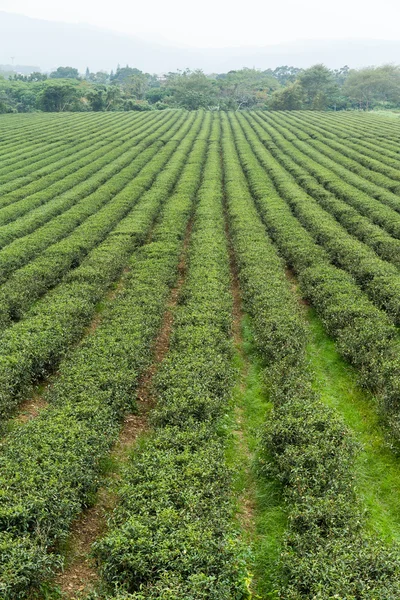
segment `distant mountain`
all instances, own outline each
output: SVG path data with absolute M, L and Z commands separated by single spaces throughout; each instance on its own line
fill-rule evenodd
M 52 70 L 60 65 L 77 67 L 82 73 L 88 65 L 91 71 L 115 69 L 117 64 L 133 66 L 150 73 L 159 73 L 187 68 L 201 68 L 208 72 L 224 72 L 246 66 L 265 69 L 283 65 L 307 67 L 320 61 L 331 68 L 337 68 L 346 64 L 355 67 L 386 63 L 400 63 L 400 41 L 352 40 L 299 41 L 271 46 L 205 49 L 180 48 L 141 40 L 135 37 L 90 26 L 40 20 L 0 11 L 0 63 L 9 63 L 12 56 L 20 64 L 37 64 L 45 71 Z
M 0 64 L 0 73 L 4 72 L 11 73 L 16 73 L 25 75 L 29 75 L 34 72 L 40 72 L 40 67 L 28 65 Z

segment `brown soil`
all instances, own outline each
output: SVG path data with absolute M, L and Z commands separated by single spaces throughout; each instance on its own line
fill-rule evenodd
M 292 292 L 295 294 L 300 305 L 304 307 L 309 307 L 310 305 L 309 301 L 301 296 L 301 294 L 299 286 L 295 272 L 290 268 L 285 268 L 285 275 L 289 282 L 291 286 Z
M 36 417 L 42 409 L 44 409 L 48 404 L 44 397 L 44 393 L 40 391 L 35 391 L 32 396 L 27 399 L 20 405 L 18 414 L 16 415 L 15 420 L 19 423 L 24 423 Z M 39 389 L 43 388 L 41 385 Z
M 124 286 L 126 275 L 131 271 L 130 267 L 126 267 L 123 271 L 120 278 L 117 283 L 113 288 L 108 291 L 103 300 L 108 303 L 112 302 L 117 296 Z M 86 330 L 86 335 L 91 335 L 94 333 L 101 322 L 102 318 L 102 311 L 97 312 L 88 326 Z
M 115 471 L 110 474 L 108 485 L 101 488 L 98 493 L 96 503 L 81 514 L 72 526 L 70 539 L 68 545 L 70 549 L 66 569 L 56 578 L 56 583 L 59 587 L 64 598 L 72 600 L 78 597 L 83 591 L 87 593 L 95 588 L 99 580 L 99 575 L 90 554 L 92 544 L 105 531 L 107 518 L 115 506 L 117 499 L 112 489 L 112 483 L 119 477 Z M 155 402 L 152 390 L 154 376 L 160 364 L 168 352 L 173 322 L 173 312 L 177 304 L 186 273 L 186 262 L 187 250 L 191 234 L 192 221 L 190 221 L 186 231 L 182 253 L 178 268 L 178 279 L 170 294 L 160 331 L 155 341 L 153 351 L 154 360 L 140 378 L 137 393 L 138 414 L 130 414 L 126 416 L 118 439 L 113 449 L 111 456 L 117 464 L 121 465 L 127 460 L 130 451 L 139 437 L 148 430 L 148 414 Z M 120 290 L 114 290 L 114 295 Z

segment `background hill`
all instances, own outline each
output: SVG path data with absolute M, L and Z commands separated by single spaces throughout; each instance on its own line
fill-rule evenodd
M 359 40 L 301 41 L 270 46 L 267 38 L 265 47 L 219 48 L 197 49 L 171 46 L 148 41 L 84 24 L 80 25 L 35 19 L 15 14 L 0 11 L 0 63 L 9 64 L 13 56 L 15 63 L 39 65 L 42 70 L 51 70 L 60 65 L 73 65 L 83 72 L 87 66 L 93 71 L 115 69 L 117 64 L 134 66 L 144 71 L 158 73 L 187 68 L 201 68 L 207 72 L 224 72 L 245 66 L 263 69 L 272 68 L 285 64 L 306 68 L 317 62 L 325 63 L 329 68 L 338 68 L 345 64 L 355 68 L 373 64 L 400 63 L 400 41 Z

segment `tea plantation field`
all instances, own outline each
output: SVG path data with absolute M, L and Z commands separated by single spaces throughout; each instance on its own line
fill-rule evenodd
M 167 110 L 142 113 L 77 113 L 4 115 L 0 116 L 0 598 L 4 600 L 40 599 L 179 600 L 309 599 L 392 600 L 400 598 L 400 201 L 400 119 L 369 113 L 261 112 L 218 112 Z

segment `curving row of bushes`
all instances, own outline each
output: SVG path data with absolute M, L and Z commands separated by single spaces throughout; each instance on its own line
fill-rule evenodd
M 92 153 L 107 144 L 107 138 L 112 132 L 114 126 L 111 125 L 106 128 L 105 136 L 99 135 L 95 131 L 86 137 L 81 133 L 79 138 L 72 145 L 68 151 L 62 150 L 47 159 L 47 165 L 37 170 L 33 164 L 30 171 L 27 175 L 20 177 L 13 177 L 7 182 L 3 183 L 0 187 L 1 196 L 0 201 L 0 207 L 7 206 L 12 203 L 44 189 L 53 183 L 58 181 L 58 178 L 63 178 L 75 172 L 81 165 L 84 166 L 90 163 Z
M 400 201 L 398 195 L 365 179 L 339 164 L 341 162 L 324 155 L 319 149 L 314 149 L 307 143 L 295 139 L 293 132 L 287 131 L 275 122 L 271 132 L 278 130 L 295 146 L 304 154 L 309 168 L 312 167 L 314 177 L 327 189 L 373 219 L 377 219 L 378 224 L 389 227 L 388 231 L 398 236 L 398 212 L 400 208 Z M 393 220 L 395 229 L 391 231 L 390 227 Z M 342 157 L 342 161 L 347 160 Z
M 101 242 L 140 197 L 145 182 L 155 177 L 152 166 L 163 146 L 161 139 L 156 139 L 148 148 L 138 153 L 137 157 L 95 192 L 87 197 L 72 210 L 65 213 L 58 219 L 39 229 L 29 236 L 15 241 L 0 251 L 0 295 L 1 299 L 0 322 L 3 326 L 12 320 L 18 320 L 22 310 L 26 310 L 36 299 L 60 281 L 67 271 L 78 266 L 91 249 Z M 185 121 L 181 119 L 170 127 L 166 126 L 169 139 L 182 127 Z M 66 228 L 73 229 L 69 235 L 63 236 Z M 173 151 L 171 146 L 167 151 Z M 57 243 L 57 237 L 62 238 Z
M 15 168 L 20 169 L 31 164 L 37 164 L 53 152 L 64 147 L 66 149 L 71 141 L 78 132 L 81 132 L 84 125 L 84 121 L 81 122 L 71 126 L 69 133 L 64 140 L 59 138 L 60 128 L 53 126 L 52 134 L 58 141 L 53 141 L 50 135 L 41 142 L 35 143 L 17 140 L 14 142 L 15 146 L 19 151 L 14 150 L 10 146 L 7 151 L 8 146 L 4 139 L 4 129 L 0 128 L 0 133 L 2 140 L 0 154 L 1 161 L 0 168 L 0 177 L 11 176 L 11 170 Z M 96 126 L 95 123 L 93 128 L 88 126 L 87 129 L 89 135 Z M 100 125 L 98 121 L 97 128 Z
M 348 138 L 343 140 L 327 137 L 322 130 L 309 124 L 305 126 L 301 121 L 288 118 L 284 115 L 279 115 L 278 123 L 283 124 L 298 137 L 313 147 L 347 168 L 355 174 L 395 193 L 399 188 L 400 175 L 398 170 L 400 166 L 400 157 L 391 157 L 381 153 L 378 142 L 373 150 L 366 149 L 361 141 L 352 141 Z
M 3 198 L 6 205 L 0 208 L 0 225 L 5 225 L 11 221 L 54 199 L 58 196 L 70 190 L 80 183 L 85 182 L 87 178 L 96 172 L 96 162 L 94 166 L 89 160 L 86 165 L 82 164 L 76 173 L 72 172 L 65 177 L 60 176 L 59 181 L 55 178 L 53 183 L 41 190 L 41 179 L 37 182 L 33 182 L 32 194 L 26 195 L 22 193 L 21 197 L 10 203 Z M 157 128 L 157 124 L 154 126 L 150 126 L 150 132 L 146 126 L 144 126 L 141 133 L 142 139 L 137 141 L 145 141 L 148 134 L 155 133 Z M 95 156 L 91 158 L 100 159 L 104 151 L 104 147 L 108 145 L 105 139 Z M 120 144 L 124 143 L 124 140 L 119 140 Z M 37 191 L 34 187 L 38 187 Z
M 330 147 L 338 143 L 329 140 L 316 138 L 315 134 L 311 137 L 296 124 L 292 125 L 286 118 L 280 118 L 274 121 L 274 134 L 276 125 L 285 139 L 290 141 L 300 151 L 305 154 L 305 160 L 308 165 L 313 164 L 313 168 L 317 168 L 319 173 L 330 178 L 332 177 L 331 169 L 344 168 L 348 171 L 351 178 L 351 185 L 355 188 L 352 193 L 359 198 L 358 190 L 370 197 L 370 202 L 365 209 L 373 211 L 374 205 L 377 209 L 379 214 L 379 208 L 394 219 L 398 219 L 399 202 L 397 193 L 400 189 L 400 184 L 391 180 L 385 176 L 363 166 L 354 160 L 347 157 L 344 151 L 345 146 L 343 143 L 343 150 Z M 322 160 L 324 164 L 318 164 Z M 339 177 L 343 176 L 339 172 Z
M 223 119 L 223 142 L 226 188 L 230 225 L 245 307 L 251 317 L 256 346 L 265 366 L 265 383 L 274 408 L 268 415 L 261 441 L 258 476 L 279 479 L 287 513 L 287 526 L 276 565 L 274 589 L 270 591 L 271 597 L 292 600 L 339 598 L 356 599 L 396 598 L 400 592 L 400 562 L 397 556 L 380 543 L 370 539 L 363 529 L 365 515 L 356 497 L 354 477 L 354 459 L 357 447 L 350 433 L 336 413 L 321 403 L 311 386 L 311 376 L 306 357 L 307 331 L 296 299 L 284 274 L 284 264 L 268 237 L 253 201 L 245 178 L 241 173 L 243 161 L 246 174 L 252 173 L 256 195 L 267 211 L 274 201 L 251 162 L 245 162 L 245 156 L 252 153 L 239 134 L 235 135 L 241 160 L 238 156 L 228 118 Z M 275 224 L 269 223 L 275 237 L 280 235 L 277 225 L 284 216 L 281 211 Z M 296 246 L 305 260 L 308 251 Z M 232 120 L 233 129 L 238 125 Z
M 293 212 L 302 224 L 312 235 L 314 239 L 327 253 L 331 262 L 349 272 L 374 303 L 387 312 L 390 317 L 396 324 L 400 322 L 400 275 L 397 268 L 377 256 L 370 248 L 347 233 L 343 227 L 297 184 L 291 173 L 295 168 L 289 156 L 279 153 L 276 149 L 268 151 L 261 142 L 257 135 L 259 131 L 257 123 L 250 122 L 252 129 L 246 119 L 239 119 L 253 151 L 273 182 L 282 199 L 287 202 Z M 292 154 L 290 147 L 287 152 Z
M 119 128 L 121 123 L 121 119 L 116 119 L 109 123 L 103 124 L 100 119 L 92 127 L 88 127 L 84 122 L 68 133 L 70 137 L 55 143 L 46 143 L 42 152 L 37 147 L 34 154 L 27 157 L 24 154 L 25 144 L 19 142 L 20 153 L 17 160 L 13 160 L 12 163 L 5 164 L 1 160 L 0 175 L 0 191 L 2 191 L 5 183 L 12 180 L 15 184 L 15 188 L 27 181 L 28 182 L 36 177 L 41 177 L 51 171 L 51 163 L 64 158 L 73 157 L 76 150 L 76 141 L 79 140 L 78 147 L 83 141 L 90 140 L 92 144 L 98 139 L 111 134 L 114 127 Z M 54 135 L 58 131 L 54 129 Z M 23 176 L 28 176 L 27 180 Z
M 87 122 L 86 115 L 79 115 L 79 119 L 73 119 L 72 114 L 64 114 L 65 118 L 61 120 L 41 118 L 37 115 L 33 118 L 30 114 L 27 119 L 21 120 L 19 115 L 16 120 L 9 117 L 1 122 L 1 136 L 2 142 L 0 152 L 0 157 L 5 157 L 7 161 L 19 157 L 18 149 L 22 142 L 29 151 L 33 148 L 40 148 L 51 142 L 58 142 L 62 139 L 60 135 L 68 135 L 67 132 L 75 126 Z
M 330 137 L 335 136 L 342 137 L 345 139 L 356 139 L 362 141 L 366 140 L 379 139 L 379 142 L 386 142 L 394 145 L 396 140 L 400 139 L 400 135 L 396 120 L 392 119 L 377 119 L 375 115 L 371 115 L 366 112 L 362 113 L 358 112 L 343 112 L 335 114 L 321 113 L 310 115 L 305 110 L 297 114 L 304 120 L 313 122 L 320 121 L 320 126 L 326 128 L 329 132 Z
M 375 252 L 384 259 L 399 265 L 400 253 L 400 240 L 393 237 L 386 231 L 361 214 L 354 208 L 327 190 L 314 178 L 309 169 L 310 161 L 304 155 L 282 136 L 274 131 L 274 138 L 276 145 L 271 143 L 263 132 L 259 137 L 277 159 L 281 156 L 281 161 L 297 181 L 326 211 L 331 213 L 348 231 L 366 244 L 372 247 Z M 376 204 L 375 209 L 378 221 L 380 215 L 387 216 L 389 220 L 391 229 L 400 233 L 400 216 L 389 208 L 380 204 Z M 289 156 L 284 156 L 281 152 L 285 152 Z
M 168 187 L 167 169 L 162 173 L 157 190 L 141 204 L 113 239 L 117 241 L 127 237 L 146 238 L 153 218 L 155 200 L 159 204 L 161 191 L 168 196 L 151 238 L 131 259 L 131 272 L 126 276 L 123 288 L 112 302 L 108 303 L 99 326 L 60 364 L 59 375 L 48 392 L 49 407 L 41 411 L 36 418 L 20 426 L 9 435 L 0 455 L 0 549 L 0 593 L 3 600 L 15 600 L 30 597 L 31 589 L 50 577 L 62 561 L 58 546 L 67 536 L 71 523 L 83 508 L 92 502 L 101 480 L 101 466 L 118 434 L 124 414 L 135 410 L 135 392 L 140 376 L 152 360 L 152 342 L 160 327 L 170 290 L 176 279 L 180 255 L 206 152 L 211 115 L 198 114 L 186 139 L 181 145 L 186 159 L 177 172 L 169 174 L 170 180 Z
M 380 255 L 386 260 L 398 262 L 396 249 L 400 243 L 398 239 L 400 232 L 400 215 L 389 207 L 371 198 L 369 205 L 363 205 L 361 210 L 356 209 L 349 203 L 339 198 L 317 181 L 314 172 L 315 163 L 289 141 L 288 135 L 284 136 L 275 129 L 265 128 L 265 123 L 259 119 L 258 115 L 254 115 L 254 121 L 249 119 L 252 126 L 265 146 L 273 155 L 296 180 L 300 186 L 316 200 L 325 210 L 329 212 L 351 233 L 373 248 Z M 386 229 L 392 232 L 394 236 L 390 235 Z
M 96 153 L 97 159 L 93 161 L 90 167 L 85 168 L 77 174 L 75 184 L 67 191 L 32 209 L 29 197 L 24 204 L 28 207 L 28 211 L 22 216 L 0 227 L 0 250 L 17 239 L 27 236 L 39 228 L 44 231 L 43 225 L 50 229 L 53 223 L 57 224 L 61 219 L 68 218 L 69 210 L 78 203 L 83 202 L 94 193 L 102 191 L 112 177 L 117 175 L 145 150 L 174 124 L 173 120 L 166 123 L 159 123 L 159 129 L 155 131 L 145 129 L 144 135 L 140 135 L 140 129 L 133 135 L 131 140 L 123 143 L 117 142 L 105 145 Z M 14 243 L 16 254 L 18 245 L 29 245 L 32 236 Z M 54 234 L 54 242 L 57 241 L 57 225 Z M 57 220 L 52 220 L 59 215 L 63 215 Z M 18 203 L 20 211 L 22 203 Z
M 357 140 L 361 147 L 367 150 L 371 149 L 384 157 L 399 159 L 398 149 L 399 133 L 396 139 L 395 120 L 390 120 L 390 123 L 382 119 L 378 121 L 373 115 L 372 120 L 365 114 L 360 120 L 360 115 L 355 116 L 349 113 L 344 114 L 339 117 L 320 113 L 316 120 L 314 115 L 302 113 L 297 115 L 303 120 L 321 128 L 325 137 L 333 138 L 337 137 L 348 140 Z
M 383 174 L 388 166 L 390 171 L 387 171 L 387 178 L 397 180 L 399 175 L 392 172 L 397 171 L 400 165 L 400 156 L 393 146 L 392 150 L 384 146 L 385 139 L 381 134 L 376 136 L 375 144 L 371 141 L 360 138 L 353 140 L 349 137 L 342 139 L 336 137 L 327 135 L 327 130 L 320 127 L 312 123 L 308 123 L 307 127 L 310 134 L 310 142 L 314 141 L 322 141 L 334 149 L 339 149 L 345 153 L 349 151 L 349 157 L 353 157 L 356 162 L 360 156 L 362 162 L 360 169 L 364 176 L 368 177 L 370 168 L 373 170 L 372 177 L 383 168 Z M 306 130 L 305 123 L 300 119 L 289 119 L 288 121 L 294 124 L 298 127 Z M 354 163 L 355 173 L 359 167 Z
M 135 198 L 141 199 L 132 209 L 133 187 L 125 198 L 125 218 L 112 230 L 104 241 L 88 254 L 79 267 L 71 270 L 57 287 L 42 298 L 24 315 L 24 319 L 5 330 L 0 337 L 0 415 L 2 420 L 11 413 L 24 395 L 30 391 L 34 382 L 52 372 L 75 340 L 79 338 L 90 320 L 97 303 L 120 273 L 133 250 L 145 241 L 144 231 L 148 232 L 163 203 L 176 182 L 187 158 L 187 153 L 194 141 L 202 119 L 201 113 L 185 120 L 183 126 L 160 150 L 157 155 L 142 172 L 141 176 L 134 181 Z M 145 215 L 147 228 L 138 236 L 136 226 L 138 215 Z M 143 205 L 148 207 L 143 214 Z
M 23 129 L 24 133 L 19 137 L 16 131 L 18 127 L 15 121 L 11 129 L 14 134 L 10 143 L 5 142 L 4 120 L 0 125 L 0 136 L 2 140 L 0 151 L 1 164 L 0 171 L 1 175 L 8 174 L 15 164 L 25 161 L 28 165 L 31 160 L 38 159 L 52 147 L 58 148 L 64 146 L 74 145 L 80 142 L 84 133 L 88 135 L 99 129 L 99 123 L 104 127 L 109 123 L 121 123 L 124 119 L 124 115 L 117 115 L 110 113 L 107 115 L 97 114 L 94 119 L 88 119 L 88 115 L 81 115 L 79 119 L 66 120 L 57 122 L 50 119 L 43 121 L 40 127 L 36 129 L 32 114 Z M 136 119 L 131 118 L 136 127 L 142 119 Z M 125 114 L 125 120 L 129 120 L 129 116 Z

